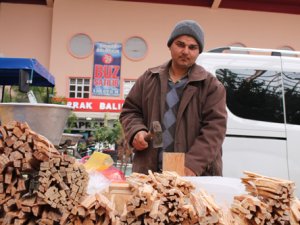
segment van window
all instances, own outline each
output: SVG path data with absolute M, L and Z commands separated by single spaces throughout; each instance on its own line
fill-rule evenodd
M 284 119 L 282 94 L 281 75 L 279 71 L 260 70 L 250 69 L 234 69 L 224 68 L 216 70 L 216 76 L 225 86 L 227 93 L 227 106 L 230 111 L 237 116 L 247 119 L 249 119 L 269 122 L 284 123 Z
M 286 117 L 287 123 L 292 124 L 300 125 L 300 73 L 298 72 L 283 72 L 283 80 L 285 93 Z

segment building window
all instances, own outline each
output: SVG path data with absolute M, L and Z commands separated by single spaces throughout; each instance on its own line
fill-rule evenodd
M 69 97 L 72 98 L 89 98 L 90 88 L 90 79 L 84 78 L 70 78 L 69 89 Z
M 125 80 L 124 83 L 123 87 L 124 87 L 123 91 L 124 95 L 124 99 L 126 98 L 134 84 L 135 84 L 136 81 L 134 80 Z
M 137 36 L 133 36 L 133 37 L 128 38 L 123 45 L 124 47 L 124 52 L 125 56 L 131 60 L 136 61 L 138 61 L 144 59 L 146 55 L 148 50 L 148 46 L 146 42 L 143 38 Z
M 68 45 L 68 49 L 71 55 L 77 58 L 85 58 L 92 54 L 94 48 L 94 44 L 91 38 L 86 34 L 82 33 L 78 33 L 73 36 L 72 37 L 69 41 Z

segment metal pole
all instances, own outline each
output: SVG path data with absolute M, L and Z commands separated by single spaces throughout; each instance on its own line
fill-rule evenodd
M 5 101 L 4 100 L 4 99 L 5 85 L 2 85 L 2 91 L 1 102 Z

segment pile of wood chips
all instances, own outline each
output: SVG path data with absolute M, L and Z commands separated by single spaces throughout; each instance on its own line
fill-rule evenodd
M 249 172 L 244 172 L 246 176 L 241 179 L 248 193 L 243 195 L 235 196 L 229 211 L 225 212 L 215 203 L 214 198 L 202 190 L 195 194 L 195 186 L 174 172 L 153 173 L 149 170 L 149 175 L 134 173 L 127 179 L 127 183 L 118 185 L 118 192 L 126 193 L 128 197 L 122 205 L 122 211 L 116 209 L 115 202 L 116 195 L 111 190 L 110 197 L 100 193 L 92 195 L 87 194 L 88 175 L 83 165 L 76 162 L 75 158 L 62 154 L 44 137 L 32 131 L 26 123 L 13 121 L 0 127 L 0 225 L 32 225 L 36 224 L 43 225 L 124 225 L 128 224 L 137 225 L 173 225 L 177 224 L 186 225 L 254 225 L 289 224 L 293 225 L 300 224 L 300 201 L 294 197 L 295 184 L 291 181 L 268 177 Z
M 13 224 L 17 225 L 28 224 L 59 224 L 63 214 L 70 214 L 73 208 L 77 206 L 86 195 L 86 191 L 88 176 L 82 165 L 77 164 L 74 158 L 67 156 L 61 155 L 59 151 L 44 137 L 31 130 L 27 123 L 22 123 L 13 121 L 0 127 L 0 224 L 7 225 Z
M 248 194 L 233 197 L 235 198 L 231 208 L 232 215 L 234 219 L 234 224 L 258 224 L 256 225 L 264 224 L 268 225 L 277 224 L 299 224 L 300 219 L 299 212 L 299 203 L 297 207 L 296 197 L 294 197 L 295 183 L 291 181 L 264 176 L 246 171 L 243 173 L 247 176 L 241 179 L 245 187 Z M 294 213 L 291 207 L 294 203 Z
M 115 225 L 120 224 L 118 213 L 115 209 L 115 205 L 110 200 L 100 193 L 96 193 L 96 194 L 88 196 L 82 201 L 78 207 L 74 207 L 70 215 L 65 214 L 61 220 L 61 224 L 72 225 Z
M 290 221 L 291 225 L 295 225 L 297 224 L 299 225 L 300 223 L 300 202 L 298 198 L 295 198 L 292 203 L 291 208 L 291 216 Z
M 212 197 L 203 191 L 198 194 L 191 193 L 196 189 L 190 182 L 185 180 L 176 173 L 165 171 L 162 173 L 153 173 L 149 170 L 149 175 L 134 173 L 129 177 L 128 176 L 127 181 L 132 187 L 133 197 L 128 201 L 124 207 L 124 210 L 120 218 L 121 220 L 121 224 L 143 224 L 147 225 L 164 224 L 181 224 L 185 225 L 200 224 L 212 224 L 223 224 L 221 208 L 216 205 Z

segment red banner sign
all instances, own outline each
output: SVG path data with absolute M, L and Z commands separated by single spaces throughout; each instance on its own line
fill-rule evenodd
M 106 99 L 96 99 L 78 98 L 67 98 L 67 105 L 74 107 L 74 111 L 83 112 L 121 112 L 123 103 L 124 103 L 124 100 Z

